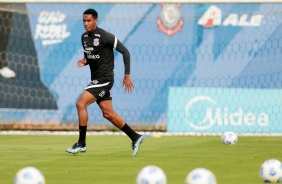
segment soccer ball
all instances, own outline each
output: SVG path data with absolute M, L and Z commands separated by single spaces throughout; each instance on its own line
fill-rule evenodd
M 209 170 L 205 168 L 197 168 L 193 170 L 187 175 L 187 176 L 185 180 L 185 184 L 217 184 L 217 181 L 215 175 Z
M 38 169 L 34 167 L 29 166 L 21 169 L 17 172 L 14 178 L 14 184 L 45 184 L 45 179 L 43 175 Z
M 163 170 L 157 166 L 152 165 L 148 165 L 148 166 L 143 167 L 139 172 L 137 176 L 137 181 L 136 179 L 137 184 L 165 184 L 167 183 L 167 179 L 165 174 Z
M 281 181 L 282 181 L 282 164 L 279 160 L 275 159 L 269 159 L 271 160 L 267 160 L 261 165 L 260 170 L 260 176 L 264 181 L 265 182 L 273 182 L 277 183 Z
M 226 144 L 227 145 L 233 145 L 237 143 L 238 139 L 237 135 L 233 132 L 224 132 L 221 138 L 222 143 Z

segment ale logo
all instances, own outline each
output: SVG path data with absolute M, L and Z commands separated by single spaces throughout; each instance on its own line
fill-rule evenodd
M 209 8 L 203 15 L 199 20 L 198 23 L 199 25 L 203 25 L 205 27 L 211 27 L 216 26 L 221 24 L 221 10 L 217 7 L 212 5 L 212 6 L 209 7 Z
M 205 27 L 224 26 L 233 26 L 252 27 L 257 27 L 262 25 L 263 17 L 263 15 L 261 14 L 250 15 L 246 14 L 241 14 L 241 15 L 233 13 L 227 15 L 226 18 L 223 18 L 221 9 L 216 6 L 212 5 L 207 10 L 198 21 L 198 24 L 201 25 Z

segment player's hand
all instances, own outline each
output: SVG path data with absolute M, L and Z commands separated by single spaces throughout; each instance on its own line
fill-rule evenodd
M 125 87 L 126 92 L 129 93 L 134 89 L 134 86 L 129 74 L 126 74 L 124 77 L 123 81 L 123 85 L 121 86 Z
M 82 59 L 77 62 L 77 66 L 80 67 L 81 67 L 85 66 L 87 62 L 85 58 Z

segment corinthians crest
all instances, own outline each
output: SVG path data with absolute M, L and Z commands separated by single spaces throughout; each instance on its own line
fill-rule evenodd
M 96 37 L 93 41 L 93 45 L 96 46 L 100 45 L 99 44 L 99 39 L 97 38 Z
M 180 31 L 184 23 L 183 17 L 182 19 L 181 17 L 181 13 L 179 7 L 182 5 L 179 3 L 177 4 L 161 4 L 162 8 L 163 7 L 161 12 L 160 14 L 160 18 L 157 19 L 157 24 L 159 28 L 159 30 L 163 32 L 169 36 L 171 36 L 177 32 Z

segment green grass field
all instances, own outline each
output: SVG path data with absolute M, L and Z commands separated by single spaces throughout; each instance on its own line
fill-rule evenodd
M 77 136 L 67 135 L 68 136 L 43 135 L 39 136 L 15 135 L 0 135 L 0 184 L 12 184 L 15 173 L 21 168 L 27 166 L 32 166 L 36 167 L 44 173 L 47 184 L 76 184 L 80 183 L 87 184 L 134 184 L 136 179 L 137 174 L 141 168 L 147 165 L 156 165 L 163 169 L 167 176 L 168 184 L 183 184 L 186 176 L 192 169 L 199 167 L 204 167 L 210 170 L 215 174 L 218 184 L 256 184 L 263 183 L 259 176 L 259 168 L 264 161 L 271 158 L 282 160 L 282 153 L 281 149 L 282 141 L 281 137 L 239 137 L 237 145 L 223 145 L 219 137 L 165 136 L 158 138 L 145 138 L 140 150 L 136 157 L 131 156 L 131 142 L 129 138 L 125 136 L 96 136 L 92 135 L 87 137 L 87 143 L 88 149 L 86 153 L 75 155 L 67 154 L 64 149 L 69 147 L 77 140 Z

